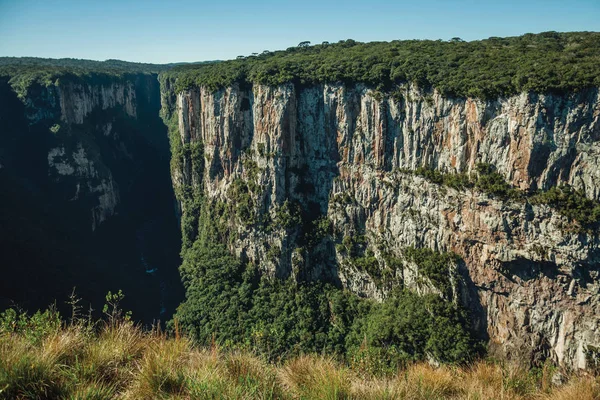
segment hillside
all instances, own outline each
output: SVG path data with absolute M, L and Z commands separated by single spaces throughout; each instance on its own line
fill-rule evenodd
M 182 275 L 188 296 L 176 314 L 182 327 L 200 343 L 254 343 L 258 350 L 277 354 L 325 349 L 351 356 L 364 337 L 388 363 L 407 359 L 458 362 L 476 358 L 483 342 L 488 354 L 534 365 L 550 360 L 566 368 L 593 368 L 600 339 L 598 280 L 600 201 L 600 102 L 597 33 L 542 34 L 465 43 L 420 41 L 360 44 L 347 42 L 304 47 L 200 67 L 178 67 L 161 74 L 162 113 L 170 131 L 172 180 L 182 212 Z M 428 313 L 437 321 L 420 325 Z M 426 302 L 427 295 L 438 299 L 436 304 Z M 415 294 L 424 298 L 420 303 L 409 297 Z M 318 287 L 326 281 L 334 290 Z

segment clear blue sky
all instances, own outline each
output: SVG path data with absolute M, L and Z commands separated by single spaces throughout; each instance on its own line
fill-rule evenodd
M 269 1 L 251 0 L 175 1 L 136 0 L 104 0 L 100 1 L 80 0 L 0 0 L 0 56 L 68 57 L 101 60 L 112 58 L 133 61 L 157 63 L 227 59 L 265 50 L 285 49 L 306 40 L 317 43 L 351 38 L 358 41 L 375 41 L 401 39 L 449 39 L 456 36 L 469 40 L 498 36 L 509 36 L 546 31 L 600 31 L 600 0 L 511 0 L 507 1 L 469 0 L 387 0 L 336 1 L 326 0 Z

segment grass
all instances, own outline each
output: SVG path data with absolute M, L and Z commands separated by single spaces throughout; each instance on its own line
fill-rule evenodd
M 54 329 L 45 330 L 34 338 L 25 331 L 0 331 L 0 399 L 299 399 L 565 399 L 590 400 L 600 398 L 600 379 L 590 375 L 574 374 L 561 386 L 552 385 L 551 378 L 556 369 L 527 370 L 485 361 L 462 367 L 448 366 L 434 367 L 425 363 L 417 363 L 385 376 L 375 376 L 361 369 L 339 363 L 333 358 L 321 355 L 302 355 L 277 366 L 246 352 L 231 352 L 195 346 L 190 340 L 177 334 L 173 337 L 158 330 L 144 330 L 128 321 L 112 322 L 94 326 L 87 323 L 74 323 Z

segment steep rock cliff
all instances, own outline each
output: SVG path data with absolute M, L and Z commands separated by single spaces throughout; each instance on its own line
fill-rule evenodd
M 187 200 L 203 195 L 212 206 L 214 222 L 224 228 L 223 239 L 236 254 L 262 267 L 267 274 L 298 279 L 324 279 L 334 281 L 363 296 L 382 298 L 397 284 L 420 290 L 436 290 L 405 255 L 405 248 L 420 247 L 454 252 L 461 258 L 448 272 L 454 283 L 453 297 L 471 309 L 479 333 L 489 341 L 491 351 L 533 362 L 549 358 L 566 367 L 585 368 L 589 353 L 599 344 L 599 239 L 596 231 L 574 231 L 569 220 L 555 209 L 517 199 L 501 199 L 474 189 L 458 190 L 435 184 L 411 172 L 421 166 L 449 173 L 474 172 L 478 163 L 492 164 L 509 183 L 523 190 L 547 189 L 564 182 L 599 200 L 600 132 L 600 91 L 594 88 L 563 96 L 528 93 L 492 101 L 443 97 L 436 92 L 423 92 L 412 86 L 401 86 L 386 94 L 358 85 L 327 84 L 299 88 L 293 85 L 240 87 L 236 85 L 215 92 L 202 87 L 174 93 L 167 83 L 163 88 L 163 107 L 175 114 L 181 147 L 200 149 L 200 153 L 181 151 L 172 165 L 172 177 L 185 217 Z
M 169 270 L 161 279 L 177 282 L 176 266 L 179 243 L 173 207 L 173 195 L 168 172 L 169 151 L 165 128 L 158 115 L 160 104 L 159 86 L 156 75 L 139 73 L 121 76 L 97 75 L 74 77 L 66 74 L 47 84 L 32 81 L 25 92 L 18 91 L 8 79 L 0 79 L 0 96 L 3 105 L 0 115 L 2 126 L 0 137 L 0 176 L 4 190 L 1 218 L 3 230 L 0 240 L 6 250 L 0 258 L 4 276 L 0 300 L 6 306 L 13 302 L 34 310 L 56 300 L 61 304 L 73 287 L 77 287 L 78 294 L 98 308 L 108 290 L 122 289 L 132 299 L 130 306 L 141 320 L 150 321 L 160 315 L 166 301 L 160 279 L 145 272 L 159 269 Z M 158 240 L 162 241 L 163 251 L 153 251 Z

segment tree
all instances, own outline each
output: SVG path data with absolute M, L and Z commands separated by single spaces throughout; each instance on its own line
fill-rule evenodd
M 302 48 L 309 47 L 311 43 L 310 41 L 302 41 L 304 42 L 300 42 L 297 47 Z

